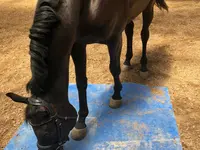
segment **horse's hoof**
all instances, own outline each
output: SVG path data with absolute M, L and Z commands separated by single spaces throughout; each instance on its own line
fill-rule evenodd
M 114 100 L 112 97 L 110 100 L 109 107 L 113 108 L 114 109 L 119 108 L 121 106 L 122 102 L 122 100 Z
M 132 66 L 130 65 L 124 65 L 123 63 L 122 70 L 123 71 L 127 71 L 132 69 Z
M 71 132 L 71 138 L 74 140 L 79 141 L 83 139 L 84 139 L 84 138 L 87 134 L 87 128 L 79 129 L 78 129 L 74 127 Z
M 150 76 L 149 75 L 148 71 L 142 72 L 141 70 L 140 72 L 140 76 L 142 79 L 146 79 Z

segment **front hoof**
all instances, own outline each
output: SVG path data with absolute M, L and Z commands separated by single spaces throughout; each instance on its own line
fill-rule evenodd
M 122 102 L 122 100 L 114 100 L 112 97 L 110 100 L 109 107 L 113 108 L 114 109 L 119 108 L 121 106 Z
M 82 129 L 78 129 L 74 127 L 71 132 L 71 138 L 74 140 L 79 141 L 83 139 L 84 139 L 84 138 L 87 134 L 87 128 L 86 127 Z
M 123 71 L 127 71 L 132 69 L 132 66 L 130 65 L 124 65 L 123 63 L 122 70 Z
M 142 79 L 146 79 L 150 76 L 149 75 L 148 71 L 142 72 L 141 70 L 140 72 L 140 76 Z

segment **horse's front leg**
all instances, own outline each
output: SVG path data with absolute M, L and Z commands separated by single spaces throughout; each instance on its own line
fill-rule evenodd
M 85 120 L 88 115 L 87 97 L 86 94 L 87 85 L 86 68 L 86 45 L 75 43 L 73 47 L 72 52 L 71 54 L 75 65 L 76 79 L 77 86 L 79 95 L 79 115 L 78 120 L 74 128 L 71 133 L 71 135 L 72 139 L 76 140 L 80 140 L 84 138 L 86 135 L 86 127 Z
M 122 85 L 119 76 L 121 72 L 120 64 L 120 60 L 122 45 L 122 39 L 121 35 L 119 36 L 114 38 L 110 40 L 109 41 L 107 45 L 108 45 L 109 52 L 110 58 L 110 71 L 114 79 L 114 93 L 111 99 L 110 98 L 110 102 L 109 106 L 112 108 L 118 108 L 120 107 L 122 102 L 121 100 L 122 98 L 120 93 L 122 89 Z

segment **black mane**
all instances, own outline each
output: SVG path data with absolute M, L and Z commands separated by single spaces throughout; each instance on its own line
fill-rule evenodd
M 33 95 L 38 96 L 47 92 L 48 82 L 48 65 L 49 47 L 51 42 L 52 30 L 57 24 L 58 22 L 58 18 L 53 10 L 50 6 L 46 5 L 47 6 L 41 5 L 36 9 L 36 13 L 35 15 L 33 24 L 30 30 L 30 34 L 29 36 L 31 40 L 30 45 L 30 53 L 29 51 L 31 58 L 31 68 L 32 76 L 31 80 L 27 83 L 27 91 L 31 91 L 32 96 Z

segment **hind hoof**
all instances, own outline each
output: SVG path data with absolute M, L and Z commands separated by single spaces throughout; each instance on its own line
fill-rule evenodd
M 131 65 L 123 65 L 122 67 L 122 71 L 127 71 L 133 68 L 132 67 Z
M 142 79 L 146 79 L 150 76 L 149 75 L 148 71 L 144 72 L 140 71 L 140 76 Z
M 79 129 L 78 129 L 74 127 L 72 130 L 71 134 L 71 138 L 74 140 L 79 141 L 83 139 L 84 139 L 84 138 L 87 134 L 87 128 Z
M 122 102 L 122 100 L 115 100 L 111 98 L 110 100 L 109 107 L 113 108 L 114 109 L 119 108 L 121 106 Z

